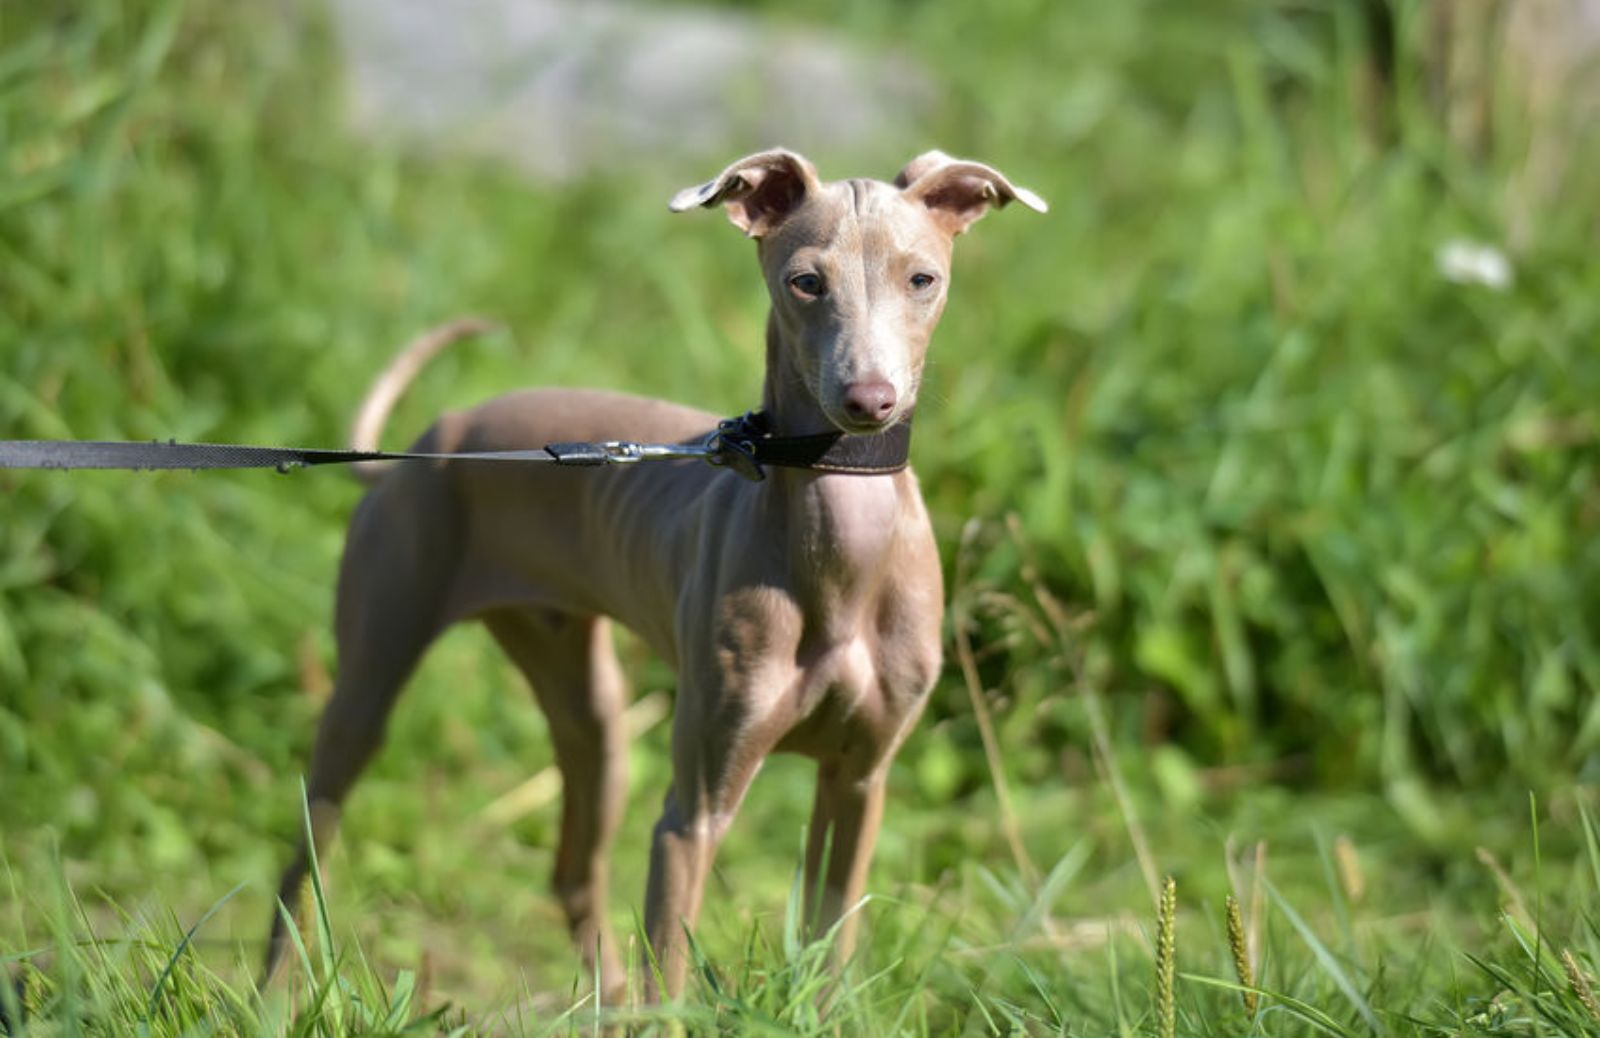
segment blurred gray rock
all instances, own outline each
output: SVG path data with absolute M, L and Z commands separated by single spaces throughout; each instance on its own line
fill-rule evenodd
M 842 39 L 773 25 L 732 10 L 676 5 L 653 6 L 610 0 L 335 0 L 331 3 L 347 63 L 355 122 L 367 132 L 505 159 L 540 177 L 567 178 L 617 163 L 674 155 L 704 156 L 717 161 L 774 144 L 823 151 L 906 137 L 934 101 L 932 78 L 903 56 L 866 54 Z

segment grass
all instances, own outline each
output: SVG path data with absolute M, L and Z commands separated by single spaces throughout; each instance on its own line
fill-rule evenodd
M 209 912 L 187 928 L 171 917 L 118 917 L 114 936 L 102 936 L 90 908 L 59 886 L 49 917 L 60 926 L 31 949 L 20 987 L 39 1024 L 26 1034 L 223 1033 L 319 1035 L 426 1033 L 581 1034 L 601 1024 L 628 1022 L 640 1033 L 853 1034 L 1124 1034 L 1547 1035 L 1600 1033 L 1600 1019 L 1589 1011 L 1600 939 L 1594 920 L 1600 853 L 1562 847 L 1565 865 L 1508 882 L 1499 911 L 1492 897 L 1465 905 L 1461 877 L 1397 912 L 1428 880 L 1427 871 L 1378 845 L 1361 845 L 1362 873 L 1339 872 L 1326 840 L 1286 838 L 1265 856 L 1208 852 L 1181 829 L 1161 834 L 1183 866 L 1170 917 L 1121 907 L 1105 915 L 1060 912 L 1058 902 L 1128 905 L 1126 882 L 1079 846 L 1054 865 L 1044 886 L 1032 889 L 1004 870 L 973 862 L 933 887 L 907 886 L 868 904 L 873 948 L 839 982 L 827 971 L 827 946 L 800 943 L 797 897 L 735 920 L 719 912 L 704 939 L 727 949 L 720 957 L 698 948 L 690 998 L 671 1008 L 597 1011 L 574 976 L 557 992 L 524 989 L 464 1010 L 443 1000 L 434 974 L 378 968 L 321 896 L 286 990 L 264 1000 L 237 978 L 242 964 L 205 947 Z M 1246 947 L 1255 962 L 1253 1013 L 1234 968 L 1225 906 L 1238 877 Z M 1578 807 L 1570 836 L 1594 833 L 1592 814 Z M 1318 919 L 1308 919 L 1295 903 L 1319 905 Z M 1293 835 L 1295 826 L 1278 817 L 1276 830 Z
M 1372 91 L 1367 30 L 1355 4 L 1263 2 L 928 5 L 825 3 L 766 14 L 902 49 L 939 74 L 939 105 L 860 155 L 810 153 L 826 176 L 892 171 L 926 145 L 991 161 L 1053 203 L 1048 218 L 1007 209 L 961 239 L 951 306 L 933 349 L 914 456 L 952 577 L 951 667 L 896 769 L 862 962 L 834 989 L 784 917 L 809 790 L 806 766 L 773 761 L 720 858 L 693 996 L 675 1011 L 689 1030 L 789 1033 L 1156 1033 L 1156 884 L 1177 879 L 1174 1029 L 1182 1034 L 1594 1033 L 1581 991 L 1600 965 L 1593 787 L 1600 770 L 1600 481 L 1595 478 L 1600 319 L 1592 150 L 1574 138 L 1569 188 L 1532 201 L 1519 187 L 1530 144 L 1509 84 L 1490 86 L 1499 133 L 1471 148 L 1450 138 L 1428 97 L 1427 4 L 1394 3 L 1394 90 Z M 510 814 L 484 809 L 552 761 L 541 718 L 482 632 L 450 634 L 409 690 L 330 861 L 324 928 L 285 991 L 260 1000 L 248 983 L 277 871 L 297 824 L 297 777 L 333 663 L 327 619 L 342 528 L 359 490 L 331 473 L 210 475 L 0 475 L 0 957 L 25 967 L 32 1034 L 568 1032 L 594 1024 L 546 884 L 555 819 L 548 797 Z M 0 7 L 0 428 L 4 435 L 338 444 L 359 392 L 396 343 L 462 311 L 494 314 L 513 330 L 442 357 L 391 423 L 396 444 L 438 412 L 523 383 L 606 385 L 738 413 L 754 400 L 764 311 L 747 243 L 715 216 L 669 217 L 664 200 L 729 157 L 668 158 L 565 185 L 530 185 L 497 168 L 350 138 L 340 123 L 330 44 L 314 11 L 160 0 L 88 0 L 62 15 L 35 4 Z M 643 883 L 643 846 L 665 776 L 663 726 L 640 735 L 616 884 L 622 933 Z M 1516 270 L 1506 292 L 1442 279 L 1434 252 L 1454 237 L 1501 244 Z M 1254 935 L 1260 1011 L 1245 1019 L 1223 906 L 1234 894 Z M 671 689 L 671 674 L 629 642 L 623 652 L 640 695 Z

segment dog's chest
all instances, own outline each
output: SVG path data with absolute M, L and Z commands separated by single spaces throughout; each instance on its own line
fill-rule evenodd
M 881 746 L 923 695 L 937 665 L 939 592 L 936 557 L 929 556 L 932 535 L 912 481 L 840 475 L 808 481 L 771 522 L 784 525 L 782 564 L 771 556 L 731 555 L 734 576 L 720 599 L 711 635 L 718 684 L 744 728 L 767 731 L 782 749 L 822 757 L 845 753 L 845 742 Z
M 795 724 L 787 744 L 821 742 L 807 750 L 839 749 L 831 743 L 847 730 L 898 728 L 898 718 L 917 701 L 927 686 L 925 659 L 937 656 L 938 581 L 929 589 L 916 588 L 914 546 L 927 523 L 913 484 L 840 476 L 834 486 L 821 486 L 804 563 L 801 633 L 785 705 Z M 932 623 L 920 613 L 933 609 Z M 923 645 L 932 631 L 932 645 Z
M 873 757 L 902 730 L 905 718 L 913 714 L 928 684 L 922 671 L 904 664 L 885 638 L 865 634 L 832 645 L 799 663 L 773 711 L 783 733 L 777 748 L 787 752 L 798 752 L 821 759 L 848 758 L 864 751 Z
M 810 620 L 826 622 L 830 616 L 849 619 L 875 595 L 902 536 L 907 509 L 897 479 L 867 479 L 846 475 L 834 475 L 815 480 L 804 492 L 795 533 L 796 550 L 794 559 L 796 584 L 808 597 Z

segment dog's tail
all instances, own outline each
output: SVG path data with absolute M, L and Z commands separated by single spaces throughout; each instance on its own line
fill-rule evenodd
M 430 360 L 458 339 L 497 331 L 501 326 L 484 318 L 468 317 L 458 319 L 430 329 L 415 338 L 400 351 L 374 382 L 360 405 L 351 427 L 350 446 L 353 451 L 378 451 L 383 428 L 391 412 L 404 390 Z M 387 471 L 389 463 L 378 461 L 362 461 L 350 466 L 351 472 L 363 483 L 371 485 Z

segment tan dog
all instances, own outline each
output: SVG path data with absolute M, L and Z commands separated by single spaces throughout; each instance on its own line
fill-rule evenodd
M 481 619 L 528 679 L 548 720 L 565 794 L 553 885 L 586 963 L 613 997 L 626 979 L 606 922 L 608 859 L 625 792 L 624 682 L 613 648 L 608 617 L 632 629 L 677 669 L 679 682 L 672 736 L 673 781 L 654 831 L 644 920 L 667 996 L 678 994 L 686 975 L 685 930 L 695 922 L 714 855 L 762 761 L 775 750 L 803 753 L 819 763 L 805 874 L 809 918 L 825 933 L 860 898 L 883 809 L 887 767 L 924 706 L 941 664 L 942 579 L 930 524 L 910 470 L 868 475 L 776 468 L 760 483 L 691 460 L 602 470 L 539 465 L 410 464 L 381 477 L 355 513 L 340 574 L 336 613 L 338 684 L 319 727 L 307 787 L 317 844 L 333 833 L 340 804 L 377 748 L 396 696 L 432 639 L 457 620 Z M 1042 213 L 1045 203 L 988 166 L 931 152 L 911 162 L 892 184 L 866 180 L 822 183 L 807 159 L 775 149 L 738 160 L 710 182 L 675 196 L 671 209 L 720 206 L 753 239 L 771 298 L 763 406 L 779 436 L 835 431 L 871 437 L 908 418 L 916 400 L 925 352 L 946 300 L 952 239 L 991 207 L 1018 200 Z M 715 416 L 666 402 L 602 392 L 536 389 L 499 397 L 469 412 L 444 415 L 416 444 L 417 451 L 492 451 L 578 440 L 690 441 L 716 427 Z M 418 343 L 373 390 L 356 426 L 368 449 L 403 382 L 461 327 Z M 309 867 L 304 845 L 283 876 L 280 897 L 292 907 Z M 856 920 L 851 916 L 837 934 L 840 959 L 851 953 Z M 283 952 L 285 933 L 275 916 L 268 971 Z

